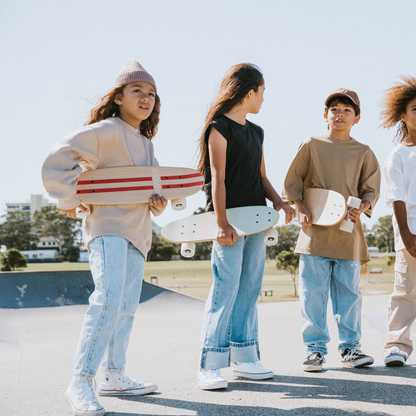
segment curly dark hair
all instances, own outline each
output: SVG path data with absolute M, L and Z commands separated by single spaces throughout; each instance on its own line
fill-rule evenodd
M 400 143 L 408 137 L 408 130 L 405 122 L 400 118 L 406 113 L 406 109 L 409 102 L 416 97 L 416 77 L 401 76 L 400 78 L 405 82 L 401 83 L 397 83 L 392 87 L 386 90 L 381 104 L 382 108 L 381 116 L 382 122 L 381 127 L 389 129 L 398 124 L 397 132 L 393 140 Z
M 221 83 L 220 90 L 210 107 L 207 115 L 202 133 L 199 140 L 200 144 L 200 156 L 197 168 L 201 174 L 205 175 L 206 168 L 209 163 L 208 158 L 208 148 L 205 142 L 205 132 L 211 122 L 216 118 L 224 114 L 243 101 L 248 92 L 252 90 L 257 92 L 259 87 L 264 85 L 264 79 L 260 70 L 256 65 L 247 63 L 233 65 L 225 75 Z
M 96 123 L 108 118 L 118 116 L 120 112 L 119 106 L 114 101 L 117 95 L 122 94 L 126 85 L 114 88 L 102 97 L 98 104 L 91 111 L 90 116 L 85 125 L 88 125 Z M 160 107 L 161 107 L 159 95 L 155 94 L 155 104 L 152 112 L 146 120 L 141 121 L 139 128 L 141 134 L 151 140 L 156 134 L 158 129 L 157 128 L 159 121 Z

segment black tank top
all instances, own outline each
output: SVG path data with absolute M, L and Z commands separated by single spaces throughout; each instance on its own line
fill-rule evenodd
M 226 192 L 226 209 L 230 208 L 247 206 L 266 205 L 264 190 L 261 178 L 261 170 L 262 148 L 264 137 L 264 133 L 262 128 L 247 120 L 244 126 L 223 115 L 221 115 L 210 123 L 205 133 L 205 142 L 208 146 L 209 134 L 213 126 L 227 141 L 225 182 Z M 206 211 L 214 211 L 211 189 L 212 185 L 211 172 L 209 160 L 209 153 L 207 152 L 205 180 L 204 188 L 206 195 Z

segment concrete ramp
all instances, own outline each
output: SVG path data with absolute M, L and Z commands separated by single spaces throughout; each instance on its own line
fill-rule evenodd
M 58 271 L 54 272 L 0 272 L 0 308 L 13 309 L 52 307 L 56 306 L 88 304 L 88 300 L 94 289 L 94 283 L 90 271 Z M 146 303 L 157 298 L 158 307 L 151 302 L 145 306 L 159 309 L 163 304 L 163 309 L 174 306 L 181 307 L 188 307 L 196 302 L 199 306 L 205 301 L 158 286 L 143 282 L 143 286 L 140 303 Z

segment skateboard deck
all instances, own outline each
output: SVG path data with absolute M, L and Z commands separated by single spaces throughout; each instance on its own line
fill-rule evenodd
M 345 199 L 342 195 L 334 191 L 316 188 L 305 188 L 303 192 L 303 202 L 306 208 L 310 211 L 312 219 L 312 224 L 324 226 L 329 226 L 334 225 L 342 221 L 345 217 L 347 209 Z
M 161 232 L 162 236 L 167 240 L 174 243 L 194 243 L 215 240 L 217 233 L 217 226 L 216 217 L 214 212 L 207 212 L 171 222 L 164 227 Z M 257 233 L 272 227 L 278 221 L 279 215 L 277 211 L 272 208 L 265 206 L 252 206 L 248 207 L 232 208 L 226 210 L 228 222 L 235 228 L 239 237 L 252 234 Z
M 147 202 L 152 195 L 157 193 L 167 199 L 177 199 L 192 195 L 200 190 L 204 183 L 204 178 L 198 171 L 189 168 L 185 168 L 150 166 L 125 166 L 123 167 L 115 167 L 92 170 L 83 172 L 80 176 L 76 188 L 76 194 L 81 201 L 90 204 L 100 204 L 107 205 L 141 203 Z

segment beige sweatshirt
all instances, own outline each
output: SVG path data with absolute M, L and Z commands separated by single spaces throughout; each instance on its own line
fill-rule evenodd
M 353 139 L 346 141 L 337 140 L 326 135 L 311 137 L 302 143 L 290 167 L 286 177 L 282 194 L 282 199 L 292 205 L 296 199 L 302 199 L 303 188 L 319 188 L 333 190 L 343 195 L 346 201 L 350 195 L 370 202 L 371 206 L 365 213 L 368 217 L 371 217 L 373 209 L 379 197 L 380 187 L 380 167 L 374 154 L 368 146 L 360 143 Z M 328 227 L 314 225 L 310 228 L 303 226 L 294 252 L 305 254 L 339 259 L 369 261 L 370 257 L 362 228 L 360 220 L 351 234 L 338 229 L 340 224 Z
M 42 170 L 43 183 L 49 195 L 58 200 L 58 208 L 67 210 L 75 208 L 81 203 L 76 194 L 75 186 L 82 171 L 102 168 L 122 166 L 157 166 L 158 162 L 154 156 L 154 150 L 152 142 L 141 134 L 134 128 L 117 117 L 107 119 L 95 124 L 83 127 L 59 141 L 52 149 L 45 161 Z M 148 203 L 141 204 L 117 205 L 88 205 L 91 214 L 83 220 L 83 230 L 87 245 L 94 238 L 104 235 L 118 235 L 127 239 L 146 257 L 151 245 L 152 236 L 150 210 L 156 216 L 161 214 L 164 208 L 150 207 Z

